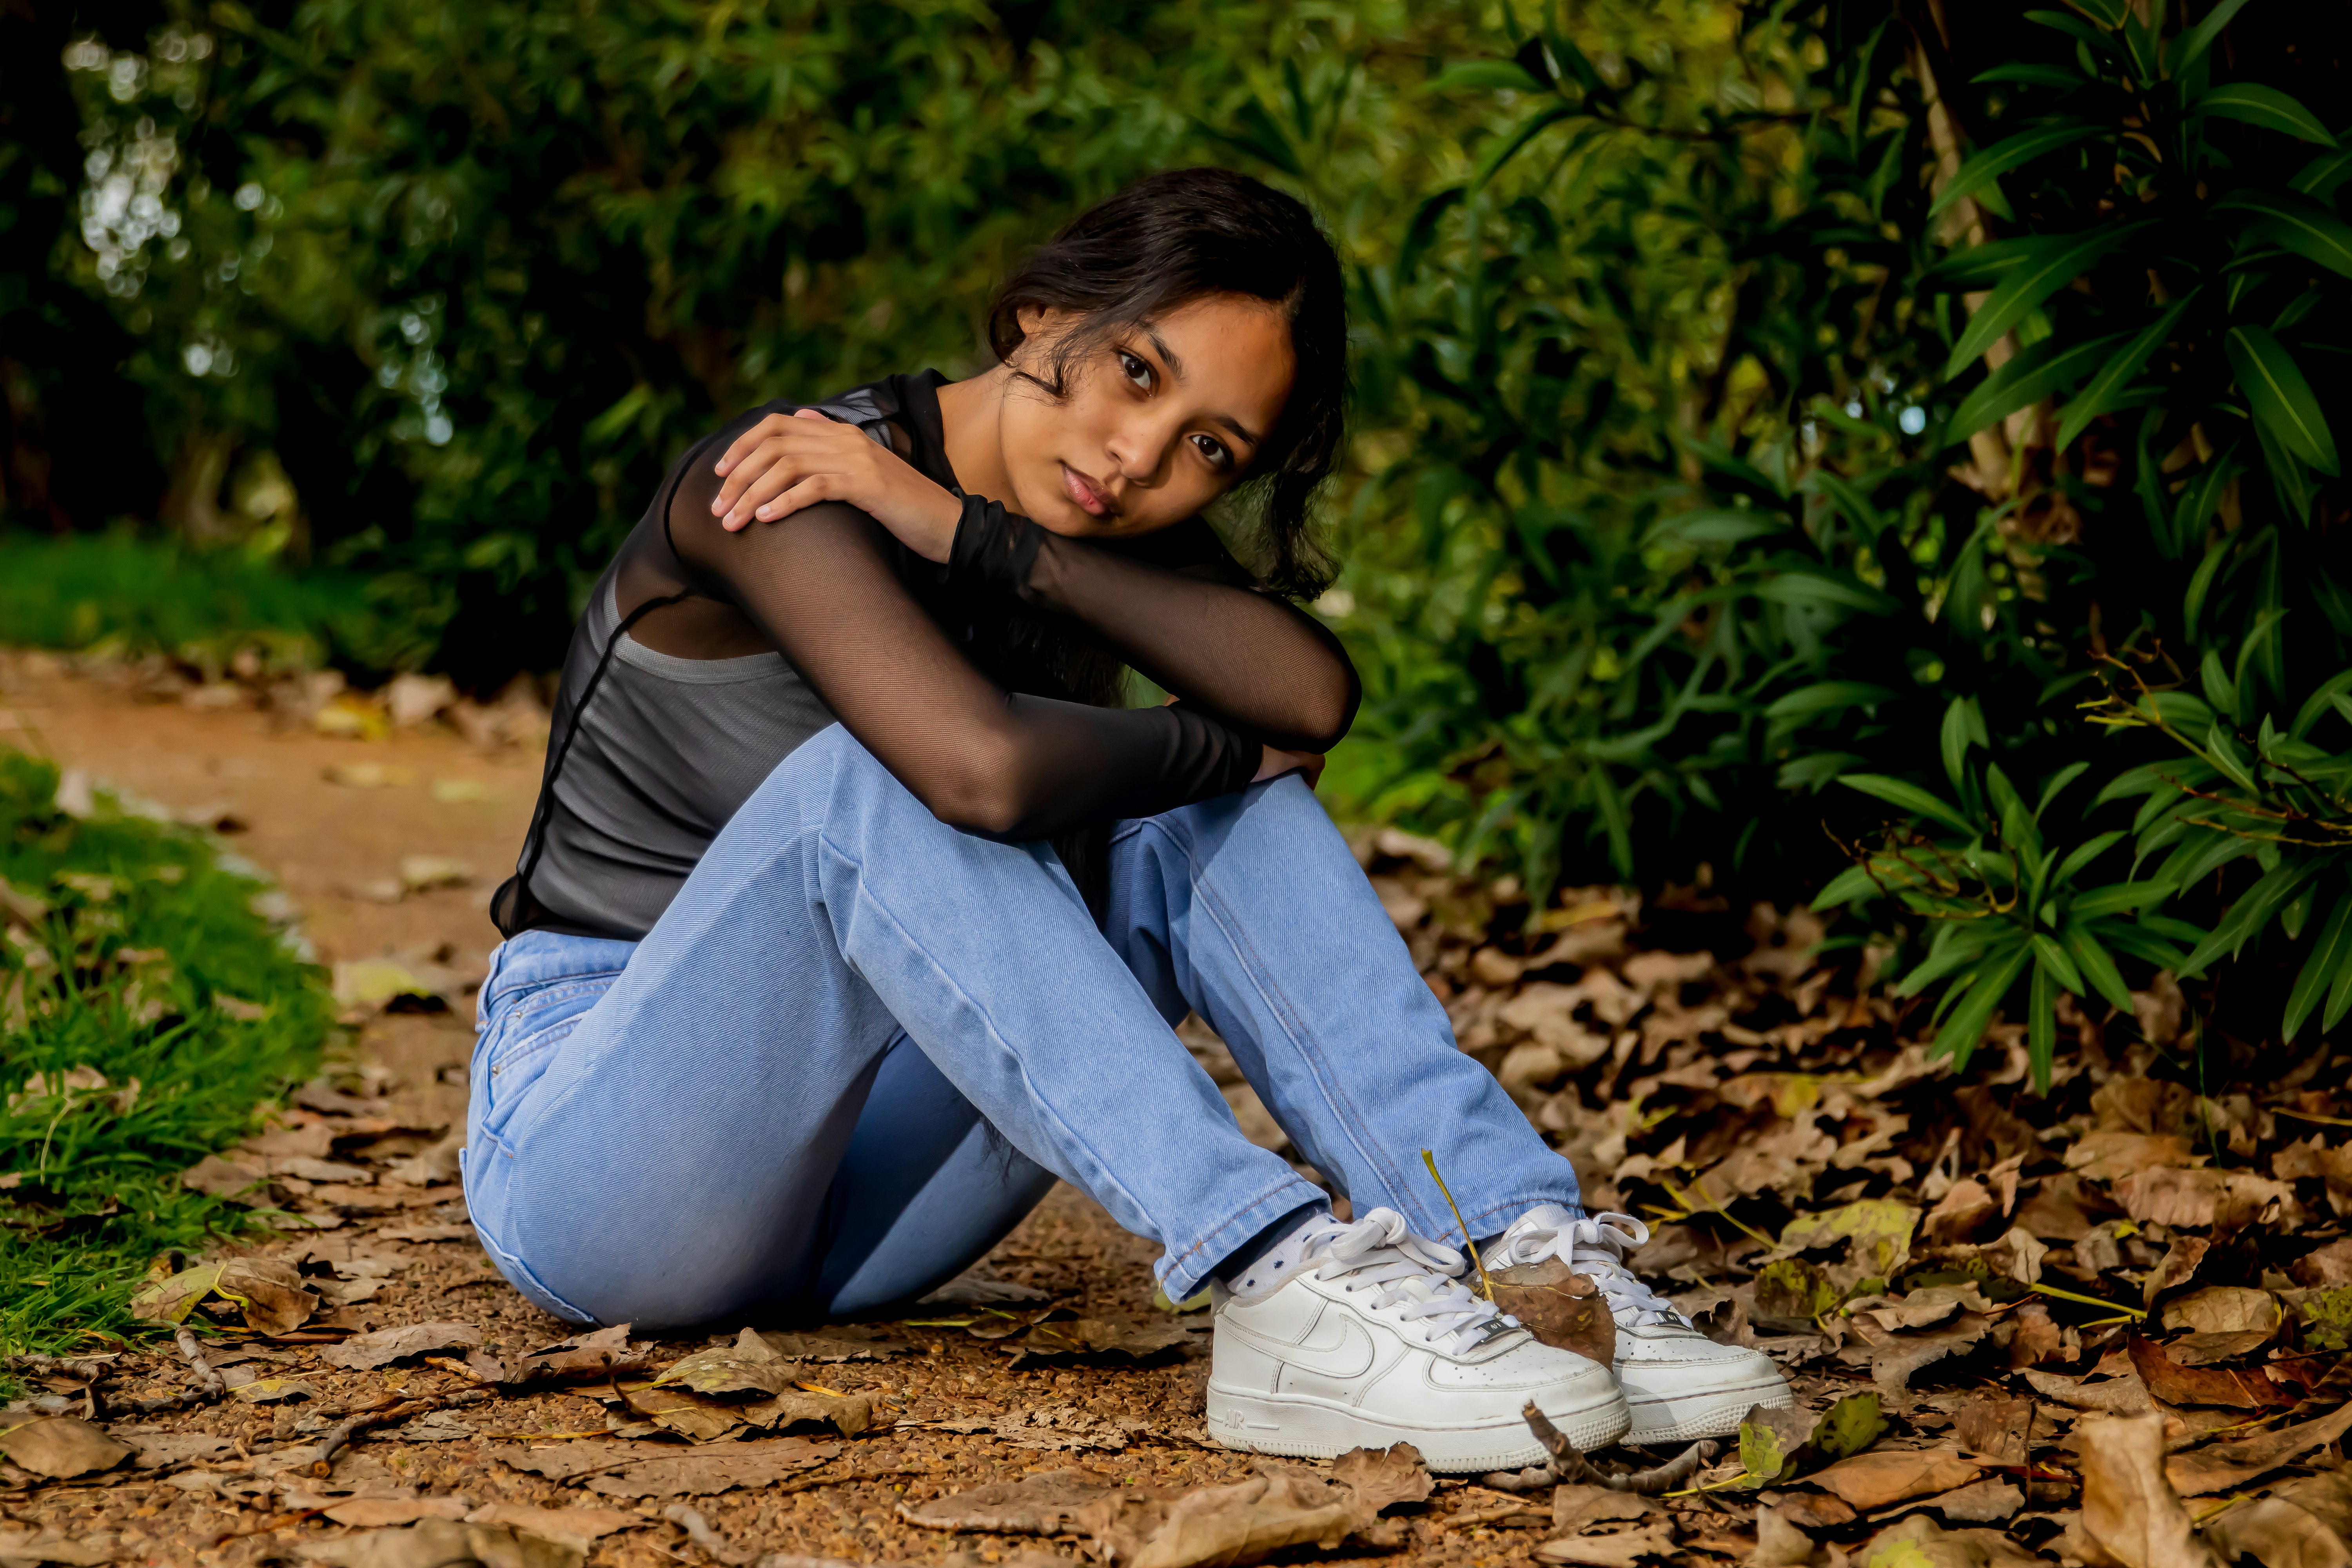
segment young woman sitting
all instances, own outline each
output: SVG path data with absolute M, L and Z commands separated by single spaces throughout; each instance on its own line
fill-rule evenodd
M 1336 639 L 1293 604 L 1328 580 L 1308 531 L 1309 502 L 1341 453 L 1346 334 L 1338 258 L 1303 205 L 1244 176 L 1195 169 L 1148 178 L 1080 216 L 1004 281 L 988 323 L 998 364 L 969 381 L 898 374 L 814 405 L 773 404 L 738 417 L 681 456 L 591 596 L 569 653 L 538 813 L 494 913 L 506 937 L 484 989 L 463 1170 L 473 1219 L 499 1268 L 531 1300 L 569 1321 L 657 1326 L 861 1313 L 916 1299 L 983 1257 L 1061 1178 L 1163 1249 L 1156 1272 L 1171 1300 L 1210 1288 L 1216 1302 L 1207 1429 L 1228 1447 L 1304 1457 L 1411 1440 L 1435 1468 L 1485 1471 L 1540 1459 L 1520 1410 L 1531 1399 L 1580 1447 L 1720 1435 L 1790 1390 L 1768 1359 L 1706 1341 L 1625 1267 L 1647 1230 L 1624 1215 L 1586 1216 L 1575 1176 L 1453 1033 L 1310 784 L 1356 709 L 1359 683 Z M 1562 1260 L 1599 1281 L 1620 1327 L 1615 1367 L 1543 1343 L 1471 1289 L 1421 1151 L 1433 1149 L 1491 1267 Z M 1252 1144 L 1171 1027 L 1192 1009 L 1213 1026 L 1299 1152 L 1352 1201 L 1352 1224 L 1281 1158 Z M 1201 514 L 1223 497 L 1255 506 L 1255 575 L 1229 556 Z M 1130 668 L 1176 697 L 1162 707 L 1122 705 Z

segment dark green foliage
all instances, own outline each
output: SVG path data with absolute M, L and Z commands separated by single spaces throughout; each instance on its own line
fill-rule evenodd
M 57 809 L 55 767 L 10 750 L 0 750 L 0 1350 L 60 1350 L 95 1333 L 129 1331 L 128 1300 L 153 1257 L 169 1248 L 196 1249 L 250 1223 L 247 1213 L 180 1186 L 180 1172 L 254 1129 L 257 1109 L 316 1070 L 333 1012 L 317 969 L 289 951 L 277 931 L 250 907 L 261 885 L 220 865 L 195 834 L 109 812 L 78 819 Z

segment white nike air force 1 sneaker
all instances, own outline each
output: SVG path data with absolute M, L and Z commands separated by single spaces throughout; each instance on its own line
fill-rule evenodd
M 1230 1290 L 1219 1286 L 1206 1419 L 1210 1435 L 1228 1448 L 1301 1458 L 1333 1458 L 1355 1447 L 1412 1443 L 1433 1471 L 1482 1472 L 1535 1465 L 1547 1457 L 1520 1413 L 1531 1400 L 1581 1449 L 1617 1442 L 1627 1427 L 1626 1407 L 1607 1368 L 1582 1355 L 1549 1347 L 1460 1281 L 1467 1262 L 1459 1253 L 1411 1233 L 1397 1212 L 1377 1207 L 1351 1225 L 1327 1218 L 1290 1237 L 1250 1266 Z
M 1559 1205 L 1546 1205 L 1523 1215 L 1486 1253 L 1482 1261 L 1497 1285 L 1550 1282 L 1540 1267 L 1555 1259 L 1595 1281 L 1616 1323 L 1615 1372 L 1629 1410 L 1630 1425 L 1624 1442 L 1659 1444 L 1731 1436 L 1754 1406 L 1792 1407 L 1793 1392 L 1774 1363 L 1756 1351 L 1719 1344 L 1705 1337 L 1666 1300 L 1657 1295 L 1625 1266 L 1626 1255 L 1650 1239 L 1647 1225 L 1630 1215 L 1612 1213 L 1578 1220 Z

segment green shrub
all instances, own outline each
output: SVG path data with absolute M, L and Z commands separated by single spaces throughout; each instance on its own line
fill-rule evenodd
M 1702 856 L 1767 885 L 1812 881 L 1856 859 L 1822 894 L 1906 935 L 1905 991 L 1937 994 L 1938 1048 L 1964 1063 L 1999 1009 L 2025 1016 L 2038 1077 L 2048 1081 L 2063 994 L 2131 1009 L 2119 964 L 2204 979 L 2208 1014 L 2245 1041 L 2339 1021 L 2352 997 L 2347 647 L 2352 616 L 2331 365 L 2352 346 L 2352 235 L 2336 205 L 2352 156 L 2306 105 L 2333 103 L 2336 65 L 2296 46 L 2290 12 L 2231 0 L 2157 30 L 2118 0 L 2082 0 L 2077 12 L 1956 11 L 1948 38 L 1905 7 L 1832 3 L 1741 14 L 1737 36 L 1553 28 L 1447 79 L 1514 94 L 1528 134 L 1496 144 L 1475 178 L 1434 195 L 1396 257 L 1385 350 L 1414 439 L 1376 482 L 1418 521 L 1353 579 L 1377 671 L 1371 721 L 1398 750 L 1397 798 L 1449 825 L 1465 850 L 1506 842 L 1533 868 L 1678 877 Z
M 127 1331 L 130 1298 L 153 1257 L 168 1248 L 195 1249 L 253 1223 L 247 1212 L 180 1186 L 180 1172 L 256 1129 L 258 1108 L 315 1072 L 334 1012 L 320 974 L 252 905 L 263 886 L 222 864 L 197 834 L 106 810 L 79 818 L 58 809 L 55 767 L 0 748 L 0 1351 L 61 1350 L 89 1334 Z

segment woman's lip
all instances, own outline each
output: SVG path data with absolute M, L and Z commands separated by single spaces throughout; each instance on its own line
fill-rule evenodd
M 1100 517 L 1109 515 L 1113 510 L 1108 499 L 1094 482 L 1065 463 L 1062 467 L 1066 490 L 1077 504 L 1091 516 Z

